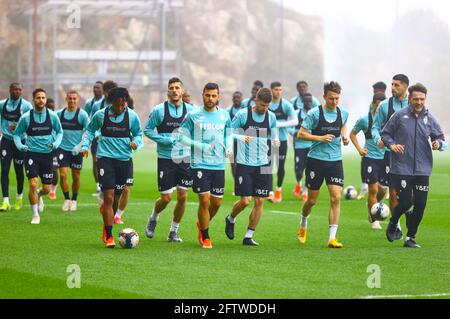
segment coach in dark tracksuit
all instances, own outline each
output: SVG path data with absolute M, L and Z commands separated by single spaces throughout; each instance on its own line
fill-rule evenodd
M 402 238 L 401 232 L 396 231 L 396 226 L 402 214 L 406 212 L 414 204 L 414 208 L 407 220 L 408 231 L 404 246 L 414 248 L 421 248 L 415 241 L 415 236 L 423 216 L 426 205 L 429 188 L 429 178 L 431 174 L 433 163 L 432 150 L 444 151 L 447 147 L 443 133 L 438 123 L 425 106 L 427 89 L 419 83 L 409 88 L 409 106 L 396 112 L 388 122 L 382 132 L 381 136 L 384 143 L 392 152 L 390 162 L 392 178 L 392 183 L 397 190 L 399 202 L 393 211 L 392 217 L 386 231 L 387 239 L 391 242 Z M 432 143 L 429 143 L 430 138 Z

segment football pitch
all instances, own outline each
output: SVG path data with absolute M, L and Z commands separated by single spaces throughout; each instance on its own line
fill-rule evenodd
M 229 170 L 227 170 L 225 197 L 221 208 L 209 227 L 214 249 L 208 250 L 202 249 L 197 242 L 197 196 L 190 192 L 188 205 L 179 230 L 184 243 L 176 244 L 167 242 L 167 236 L 172 218 L 173 202 L 160 216 L 155 238 L 147 239 L 143 231 L 154 201 L 158 197 L 156 179 L 156 150 L 146 148 L 134 157 L 135 184 L 131 191 L 130 203 L 123 217 L 125 225 L 114 225 L 113 232 L 115 236 L 123 228 L 135 228 L 140 236 L 140 243 L 136 249 L 105 249 L 101 240 L 102 220 L 97 207 L 97 199 L 90 194 L 95 190 L 90 157 L 84 163 L 77 213 L 61 212 L 63 195 L 59 187 L 56 201 L 45 200 L 46 207 L 39 225 L 30 225 L 31 211 L 25 193 L 23 210 L 17 212 L 13 210 L 0 214 L 0 298 L 160 298 L 164 299 L 249 298 L 297 299 L 302 298 L 450 298 L 450 155 L 434 152 L 435 160 L 427 208 L 417 236 L 421 249 L 405 249 L 401 240 L 390 244 L 385 237 L 386 222 L 382 222 L 383 230 L 372 230 L 368 222 L 365 201 L 343 201 L 338 237 L 344 245 L 344 249 L 336 250 L 326 248 L 328 239 L 328 195 L 325 187 L 309 220 L 307 244 L 300 246 L 296 236 L 302 201 L 293 197 L 294 178 L 292 148 L 287 161 L 282 203 L 276 204 L 266 203 L 263 215 L 254 237 L 260 247 L 242 246 L 242 240 L 248 223 L 249 207 L 238 217 L 233 241 L 226 239 L 224 220 L 237 197 L 231 195 L 234 186 Z M 344 159 L 345 185 L 353 185 L 360 189 L 360 158 L 354 155 L 346 155 Z M 72 264 L 79 268 L 81 288 L 69 289 L 67 282 L 72 273 Z M 10 184 L 11 202 L 14 203 L 15 178 L 11 169 Z M 406 234 L 405 218 L 402 217 L 402 228 Z

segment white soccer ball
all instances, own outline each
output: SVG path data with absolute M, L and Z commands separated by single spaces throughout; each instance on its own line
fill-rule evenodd
M 139 241 L 139 235 L 134 229 L 128 228 L 119 232 L 118 238 L 119 244 L 122 248 L 126 248 L 129 249 L 134 248 L 138 245 Z
M 357 191 L 355 187 L 353 186 L 347 186 L 343 191 L 345 199 L 350 200 L 356 199 L 357 195 Z
M 390 215 L 390 210 L 388 206 L 386 204 L 382 203 L 377 203 L 373 205 L 371 209 L 371 215 L 373 220 L 380 221 L 387 219 Z

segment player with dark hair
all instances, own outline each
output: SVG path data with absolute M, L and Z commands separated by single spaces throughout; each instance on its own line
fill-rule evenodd
M 104 91 L 103 90 L 103 82 L 101 81 L 96 81 L 93 87 L 93 91 L 94 97 L 91 98 L 87 100 L 85 106 L 85 110 L 89 117 L 91 117 L 93 108 L 95 103 L 101 101 L 103 98 Z
M 230 115 L 230 119 L 233 120 L 236 114 L 242 109 L 243 109 L 242 102 L 243 96 L 241 92 L 239 91 L 235 91 L 232 96 L 232 100 L 233 104 L 229 107 L 227 109 Z M 231 161 L 231 172 L 234 179 L 235 176 L 236 166 L 237 146 L 237 142 L 233 140 L 233 161 Z
M 126 184 L 131 182 L 133 178 L 133 171 L 131 162 L 132 152 L 143 146 L 142 132 L 138 115 L 126 106 L 130 98 L 127 88 L 116 87 L 111 89 L 108 93 L 105 103 L 107 105 L 103 110 L 95 112 L 88 126 L 85 137 L 82 142 L 81 155 L 87 156 L 89 147 L 95 137 L 96 132 L 100 132 L 97 155 L 98 161 L 99 182 L 103 195 L 103 207 L 101 210 L 104 226 L 102 239 L 106 247 L 111 248 L 115 248 L 115 242 L 112 233 L 114 214 L 116 210 L 121 193 Z
M 424 214 L 429 190 L 429 178 L 432 171 L 433 161 L 432 150 L 444 151 L 447 147 L 444 135 L 439 124 L 426 106 L 427 90 L 422 84 L 418 83 L 409 88 L 409 106 L 398 111 L 389 119 L 382 132 L 382 140 L 388 149 L 392 151 L 390 160 L 391 168 L 391 182 L 397 191 L 398 197 L 398 202 L 394 209 L 386 231 L 387 238 L 390 242 L 401 239 L 397 225 L 402 214 L 409 215 L 406 221 L 408 232 L 403 247 L 414 248 L 420 248 L 415 239 L 419 226 Z M 409 211 L 412 205 L 414 210 Z
M 19 120 L 22 115 L 32 109 L 31 103 L 22 97 L 23 89 L 21 83 L 11 83 L 9 87 L 10 98 L 0 101 L 0 111 L 2 138 L 0 143 L 1 155 L 1 182 L 3 197 L 3 202 L 0 208 L 0 212 L 10 210 L 9 193 L 9 175 L 11 164 L 13 161 L 17 184 L 17 188 L 16 201 L 14 205 L 15 210 L 21 210 L 23 203 L 24 171 L 23 168 L 24 153 L 17 148 L 13 140 L 13 134 Z
M 193 191 L 198 194 L 199 202 L 198 215 L 199 241 L 203 248 L 208 249 L 213 248 L 209 234 L 209 227 L 210 221 L 216 215 L 221 204 L 224 193 L 225 179 L 225 171 L 226 157 L 232 156 L 232 147 L 230 130 L 231 126 L 231 120 L 228 112 L 218 107 L 220 99 L 220 95 L 219 86 L 215 83 L 207 83 L 204 88 L 202 96 L 204 105 L 203 108 L 195 110 L 187 114 L 181 125 L 179 141 L 191 147 L 191 157 L 190 164 L 193 181 Z
M 385 94 L 387 89 L 387 85 L 384 82 L 380 81 L 372 85 L 373 91 L 374 96 L 375 94 L 380 93 Z
M 246 99 L 242 100 L 241 105 L 242 108 L 246 107 L 250 107 L 255 105 L 255 100 L 257 92 L 264 86 L 263 82 L 257 80 L 255 81 L 254 82 L 251 91 L 251 97 Z
M 319 195 L 320 189 L 324 179 L 327 185 L 330 197 L 329 224 L 329 233 L 328 248 L 342 248 L 343 246 L 336 237 L 340 215 L 340 201 L 344 179 L 341 144 L 348 145 L 349 141 L 347 137 L 346 123 L 348 118 L 348 112 L 339 106 L 339 102 L 341 93 L 341 86 L 336 82 L 332 82 L 324 84 L 324 95 L 325 105 L 313 109 L 309 111 L 305 120 L 304 120 L 298 136 L 301 139 L 313 142 L 309 151 L 306 166 L 306 182 L 308 189 L 308 197 L 302 209 L 302 215 L 299 227 L 298 238 L 301 244 L 305 244 L 307 233 L 307 223 L 313 207 L 317 202 Z
M 307 82 L 302 80 L 297 82 L 296 87 L 298 94 L 297 96 L 293 97 L 290 101 L 294 108 L 294 110 L 298 110 L 303 108 L 304 106 L 304 99 L 307 93 L 311 96 L 312 102 L 311 101 L 312 108 L 319 106 L 320 104 L 319 100 L 315 97 L 310 94 L 312 93 L 309 93 L 309 86 Z
M 26 152 L 24 160 L 29 184 L 29 199 L 33 215 L 31 224 L 40 224 L 40 215 L 44 210 L 44 203 L 42 197 L 49 193 L 53 175 L 53 150 L 58 148 L 62 140 L 63 132 L 59 118 L 56 113 L 46 108 L 46 94 L 45 90 L 38 88 L 33 91 L 33 98 L 34 108 L 28 112 L 22 115 L 13 134 L 14 143 L 20 151 Z M 38 190 L 38 177 L 40 177 L 42 184 L 42 188 Z M 27 136 L 25 145 L 22 140 L 25 133 Z
M 298 118 L 292 105 L 288 100 L 282 98 L 282 84 L 279 82 L 272 82 L 270 87 L 272 92 L 273 98 L 272 102 L 270 104 L 269 109 L 276 115 L 277 121 L 277 128 L 279 128 L 279 133 L 280 147 L 272 152 L 271 153 L 271 158 L 270 165 L 273 165 L 275 159 L 277 163 L 277 183 L 276 192 L 270 192 L 268 199 L 271 202 L 278 203 L 282 201 L 282 186 L 285 175 L 285 164 L 288 148 L 287 139 L 288 141 L 288 127 L 295 127 L 298 123 Z
M 273 142 L 275 146 L 279 146 L 278 133 L 276 127 L 276 115 L 268 109 L 272 99 L 271 89 L 263 88 L 258 91 L 255 101 L 255 106 L 243 109 L 237 113 L 232 122 L 232 126 L 235 131 L 235 137 L 237 140 L 237 163 L 235 179 L 235 193 L 241 199 L 234 203 L 232 211 L 225 219 L 226 224 L 225 233 L 229 239 L 234 239 L 234 227 L 236 218 L 250 203 L 253 197 L 254 201 L 254 206 L 249 216 L 249 224 L 243 241 L 243 245 L 254 246 L 260 245 L 253 240 L 253 236 L 262 214 L 263 210 L 264 199 L 267 198 L 272 188 L 271 181 L 271 173 L 269 165 L 269 145 Z
M 147 225 L 145 231 L 147 237 L 152 239 L 155 235 L 155 231 L 160 215 L 172 200 L 173 188 L 176 187 L 177 198 L 173 214 L 172 224 L 167 237 L 168 242 L 180 243 L 182 240 L 178 233 L 179 225 L 186 209 L 187 195 L 188 190 L 192 185 L 192 178 L 189 164 L 190 148 L 177 142 L 178 130 L 187 113 L 195 109 L 192 105 L 185 103 L 182 99 L 184 88 L 182 81 L 178 78 L 174 78 L 169 79 L 167 92 L 168 100 L 154 107 L 150 115 L 144 130 L 145 135 L 152 140 L 157 143 L 158 162 L 157 164 L 159 197 L 155 203 Z
M 387 187 L 387 176 L 384 165 L 384 157 L 385 149 L 379 148 L 377 144 L 373 141 L 372 135 L 373 117 L 380 103 L 386 98 L 384 93 L 376 93 L 371 104 L 371 109 L 368 115 L 361 117 L 356 123 L 350 134 L 350 138 L 355 147 L 362 158 L 361 169 L 361 175 L 362 181 L 368 184 L 369 193 L 368 198 L 368 219 L 372 226 L 372 229 L 381 229 L 380 221 L 373 221 L 371 214 L 371 210 L 372 206 L 381 201 L 385 195 Z M 358 141 L 357 134 L 361 131 L 363 131 L 365 136 L 365 146 L 362 148 Z
M 67 107 L 57 112 L 63 129 L 63 140 L 57 152 L 57 156 L 59 167 L 61 189 L 64 195 L 64 203 L 62 207 L 62 211 L 77 211 L 77 198 L 80 186 L 80 174 L 82 167 L 83 157 L 79 153 L 81 146 L 83 135 L 88 125 L 89 119 L 87 112 L 78 107 L 79 96 L 76 91 L 69 91 L 66 95 L 66 99 Z M 72 179 L 72 197 L 70 198 L 69 192 L 68 171 L 69 167 L 71 169 Z

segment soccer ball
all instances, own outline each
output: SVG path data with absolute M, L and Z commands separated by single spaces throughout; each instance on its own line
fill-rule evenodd
M 119 232 L 118 238 L 119 244 L 122 248 L 126 248 L 129 249 L 134 248 L 138 245 L 139 241 L 139 235 L 134 229 L 128 228 Z
M 377 203 L 373 205 L 371 209 L 371 215 L 373 220 L 380 221 L 387 219 L 390 215 L 390 210 L 388 206 L 386 204 L 382 203 Z
M 349 186 L 345 188 L 343 192 L 344 192 L 344 195 L 345 199 L 350 200 L 356 199 L 357 195 L 357 191 L 355 187 L 353 186 Z

